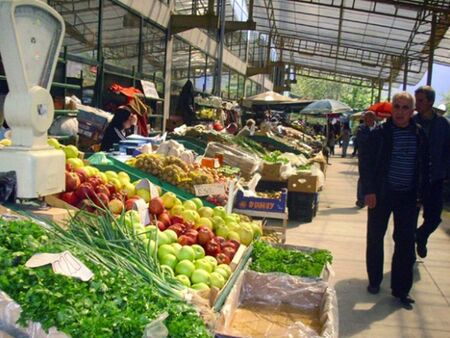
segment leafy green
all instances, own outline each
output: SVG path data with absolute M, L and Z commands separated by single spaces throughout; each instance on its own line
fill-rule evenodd
M 280 272 L 289 274 L 294 276 L 311 277 L 319 277 L 325 264 L 332 262 L 332 257 L 330 252 L 326 250 L 319 250 L 309 253 L 299 251 L 291 249 L 281 248 L 276 248 L 265 242 L 261 241 L 257 241 L 253 244 L 252 259 L 250 269 L 255 271 L 264 273 L 273 272 Z
M 289 160 L 285 158 L 282 157 L 283 152 L 276 150 L 278 151 L 274 151 L 264 156 L 263 155 L 263 160 L 269 163 L 278 163 L 285 164 L 289 163 Z
M 164 312 L 170 314 L 165 321 L 170 337 L 211 337 L 205 326 L 192 306 L 182 301 L 161 294 L 140 276 L 135 275 L 124 269 L 106 269 L 102 264 L 96 264 L 85 258 L 84 253 L 74 246 L 57 243 L 52 236 L 36 224 L 28 221 L 7 222 L 0 219 L 0 288 L 21 305 L 22 311 L 18 323 L 24 325 L 29 320 L 40 322 L 46 331 L 53 326 L 73 337 L 142 337 L 145 326 Z M 33 254 L 41 252 L 59 252 L 68 250 L 84 262 L 95 275 L 90 281 L 86 282 L 53 273 L 49 266 L 32 269 L 27 268 L 23 265 Z

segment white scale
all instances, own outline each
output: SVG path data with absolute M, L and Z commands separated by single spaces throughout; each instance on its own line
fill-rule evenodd
M 9 91 L 6 97 L 4 107 L 5 118 L 11 130 L 12 136 L 12 146 L 0 149 L 0 172 L 15 171 L 17 176 L 17 185 L 16 196 L 20 199 L 32 199 L 63 191 L 65 184 L 65 155 L 61 150 L 57 150 L 47 144 L 47 131 L 51 125 L 54 117 L 54 107 L 52 98 L 49 92 L 65 31 L 65 26 L 62 17 L 52 8 L 41 1 L 35 0 L 0 0 L 0 52 L 6 75 Z

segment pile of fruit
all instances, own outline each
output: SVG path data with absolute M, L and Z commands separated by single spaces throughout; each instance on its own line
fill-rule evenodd
M 281 199 L 282 192 L 280 191 L 268 191 L 264 192 L 258 192 L 256 193 L 258 197 L 274 199 Z

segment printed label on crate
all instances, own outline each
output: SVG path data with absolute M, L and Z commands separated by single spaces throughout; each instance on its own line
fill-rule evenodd
M 243 209 L 256 209 L 265 210 L 269 211 L 274 209 L 275 205 L 276 204 L 272 202 L 254 201 L 242 201 L 238 202 L 238 208 Z
M 159 96 L 154 83 L 149 81 L 141 80 L 141 84 L 145 95 L 147 98 L 154 98 L 158 99 L 159 97 Z
M 223 184 L 217 183 L 213 183 L 215 184 L 209 184 L 195 185 L 194 188 L 196 197 L 197 196 L 198 196 L 220 195 L 225 194 L 225 189 Z

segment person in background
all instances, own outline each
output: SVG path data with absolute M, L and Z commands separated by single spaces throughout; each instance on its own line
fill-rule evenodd
M 329 148 L 329 154 L 330 156 L 335 154 L 334 147 L 335 149 L 336 140 L 335 131 L 334 133 L 334 128 L 329 128 L 327 143 L 327 147 Z
M 347 150 L 351 136 L 351 134 L 350 127 L 348 123 L 344 123 L 342 127 L 340 138 L 340 139 L 342 143 L 342 153 L 341 157 L 345 158 L 347 154 Z
M 356 135 L 359 128 L 363 125 L 364 121 L 364 119 L 360 119 L 358 125 L 355 124 L 352 128 L 351 132 L 352 134 L 353 147 L 353 151 L 351 156 L 354 157 L 357 155 L 358 151 L 358 147 Z
M 366 111 L 363 116 L 363 119 L 358 128 L 356 134 L 355 141 L 358 145 L 358 171 L 360 176 L 361 174 L 360 162 L 359 159 L 362 153 L 366 151 L 371 151 L 367 144 L 371 130 L 375 127 L 375 121 L 376 117 L 374 112 L 370 111 Z M 355 204 L 360 208 L 362 208 L 365 206 L 364 201 L 364 196 L 361 179 L 359 176 L 357 186 L 357 200 Z
M 116 111 L 113 118 L 106 129 L 101 143 L 101 151 L 110 151 L 115 143 L 119 143 L 121 140 L 125 140 L 127 135 L 133 134 L 137 123 L 137 116 L 131 113 L 130 109 L 126 106 L 121 106 Z
M 411 118 L 414 111 L 414 97 L 406 92 L 401 92 L 394 95 L 393 100 L 392 118 L 371 132 L 366 148 L 370 151 L 363 151 L 360 156 L 361 178 L 365 195 L 365 203 L 368 207 L 366 261 L 369 283 L 367 291 L 372 294 L 378 294 L 383 277 L 384 255 L 384 238 L 391 212 L 394 216 L 394 251 L 391 270 L 391 285 L 392 295 L 399 299 L 405 309 L 413 309 L 412 305 L 415 301 L 409 295 L 413 281 L 413 268 L 415 261 L 415 246 L 416 212 L 417 206 L 423 196 L 424 180 L 428 174 L 428 148 L 424 131 Z
M 246 121 L 246 125 L 238 132 L 237 136 L 244 137 L 250 136 L 254 134 L 255 128 L 255 121 L 252 119 L 250 119 Z
M 414 121 L 422 127 L 428 139 L 430 158 L 430 177 L 428 178 L 423 203 L 423 223 L 416 231 L 417 254 L 424 259 L 427 255 L 427 242 L 429 237 L 437 228 L 441 222 L 441 215 L 443 207 L 443 182 L 449 172 L 450 164 L 450 125 L 447 119 L 439 115 L 433 107 L 435 99 L 435 91 L 429 86 L 422 86 L 415 90 L 416 108 L 418 114 L 414 116 Z

